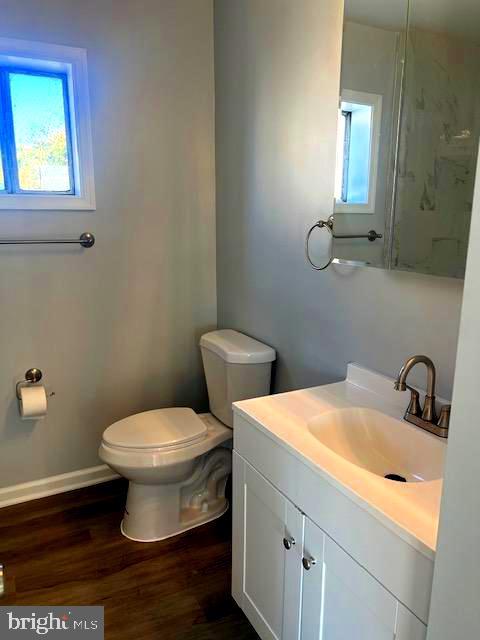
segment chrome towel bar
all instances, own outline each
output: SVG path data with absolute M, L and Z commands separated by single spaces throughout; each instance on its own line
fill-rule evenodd
M 378 233 L 374 230 L 370 230 L 367 234 L 363 234 L 359 235 L 355 234 L 333 234 L 333 238 L 338 239 L 352 239 L 363 238 L 368 239 L 371 243 L 377 239 L 382 239 L 383 235 Z
M 94 234 L 87 232 L 81 234 L 79 238 L 53 239 L 0 239 L 0 245 L 29 245 L 52 244 L 78 244 L 85 248 L 91 248 L 95 243 L 95 239 Z

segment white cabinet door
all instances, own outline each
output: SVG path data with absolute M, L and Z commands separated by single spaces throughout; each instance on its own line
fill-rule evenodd
M 301 640 L 394 640 L 395 634 L 397 607 L 397 600 L 369 574 L 315 525 L 307 519 L 305 527 L 304 555 L 306 563 L 304 571 Z
M 235 598 L 263 640 L 298 640 L 299 636 L 302 571 L 301 567 L 304 517 L 289 501 L 239 456 L 234 453 L 234 495 L 232 592 Z

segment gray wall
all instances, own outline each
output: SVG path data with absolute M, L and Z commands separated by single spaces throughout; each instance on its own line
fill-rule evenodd
M 278 349 L 279 357 L 275 387 L 277 391 L 330 382 L 344 377 L 349 360 L 393 376 L 409 355 L 424 352 L 433 358 L 439 371 L 439 394 L 451 395 L 462 290 L 462 282 L 406 273 L 388 273 L 382 270 L 335 267 L 317 274 L 305 265 L 304 240 L 307 228 L 320 217 L 326 217 L 332 210 L 335 155 L 335 126 L 338 97 L 342 20 L 340 0 L 241 0 L 216 0 L 215 13 L 218 314 L 220 326 L 236 328 L 263 340 Z M 423 384 L 424 371 L 419 370 L 416 381 Z
M 210 0 L 0 0 L 0 35 L 84 47 L 88 50 L 98 211 L 90 213 L 0 212 L 0 236 L 75 236 L 86 229 L 97 234 L 97 246 L 85 252 L 72 248 L 1 248 L 0 257 L 0 487 L 98 464 L 97 449 L 102 432 L 111 422 L 136 411 L 176 404 L 206 408 L 206 396 L 197 344 L 200 334 L 216 324 L 213 84 L 213 16 Z M 13 384 L 32 365 L 43 369 L 47 385 L 56 391 L 46 420 L 33 424 L 18 420 Z
M 472 215 L 472 220 L 457 364 L 455 376 L 454 397 L 442 500 L 440 524 L 429 623 L 428 640 L 473 640 L 479 637 L 480 621 L 479 597 L 480 591 L 480 549 L 479 542 L 480 520 L 480 495 L 478 489 L 478 480 L 480 473 L 480 434 L 479 429 L 480 399 L 478 384 L 478 371 L 480 356 L 479 324 L 480 316 L 480 164 L 477 168 L 476 192 Z

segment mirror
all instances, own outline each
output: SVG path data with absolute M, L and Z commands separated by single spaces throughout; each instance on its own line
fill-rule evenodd
M 480 3 L 476 0 L 411 0 L 404 85 L 403 107 L 400 130 L 395 214 L 392 243 L 392 268 L 460 278 L 464 278 L 480 131 Z
M 464 275 L 480 128 L 480 3 L 472 0 L 346 0 L 342 57 L 340 106 L 338 120 L 334 215 L 334 238 L 333 253 L 337 260 L 377 267 L 413 271 L 460 278 Z
M 408 9 L 408 0 L 397 0 L 389 2 L 382 0 L 346 0 L 345 7 L 337 146 L 334 217 L 334 255 L 339 259 L 363 263 L 370 266 L 385 267 L 388 242 L 386 231 L 392 214 L 394 177 L 402 83 L 402 68 L 404 59 Z M 367 238 L 338 238 L 343 235 L 364 235 L 373 229 L 383 237 L 370 242 Z

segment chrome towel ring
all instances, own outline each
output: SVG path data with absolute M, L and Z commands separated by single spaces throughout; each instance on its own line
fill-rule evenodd
M 306 239 L 305 247 L 306 257 L 308 261 L 314 270 L 321 271 L 327 269 L 334 260 L 333 251 L 333 216 L 330 216 L 327 221 L 320 220 L 313 225 L 309 230 L 307 234 Z M 330 256 L 327 262 L 323 265 L 318 265 L 313 262 L 310 256 L 309 244 L 312 233 L 316 228 L 323 229 L 327 229 L 331 236 L 330 249 Z
M 334 261 L 333 250 L 333 239 L 366 239 L 370 242 L 373 242 L 378 239 L 382 239 L 383 235 L 378 233 L 372 229 L 366 234 L 335 234 L 333 231 L 334 217 L 332 214 L 326 221 L 320 220 L 313 225 L 309 230 L 306 237 L 305 252 L 306 250 L 306 257 L 312 268 L 318 271 L 325 270 Z M 325 228 L 331 234 L 330 251 L 330 256 L 327 262 L 321 266 L 315 264 L 310 257 L 309 244 L 311 235 L 315 228 L 321 229 Z

